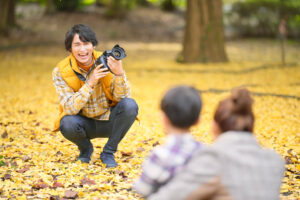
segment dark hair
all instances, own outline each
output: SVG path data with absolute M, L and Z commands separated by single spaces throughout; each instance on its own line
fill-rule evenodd
M 238 131 L 244 131 L 253 132 L 254 120 L 254 116 L 252 110 L 253 99 L 250 97 L 250 93 L 247 89 L 243 88 L 237 88 L 232 90 L 231 96 L 221 101 L 218 106 L 214 115 L 214 119 L 217 124 L 222 132 L 231 131 L 229 130 Z
M 199 117 L 202 105 L 202 102 L 198 91 L 192 87 L 184 86 L 179 86 L 171 89 L 166 93 L 162 100 L 160 105 L 161 109 L 166 115 L 169 119 L 172 125 L 179 128 L 188 128 L 196 123 Z
M 66 33 L 65 38 L 65 48 L 66 50 L 71 52 L 72 42 L 75 34 L 78 34 L 81 41 L 84 42 L 90 42 L 94 45 L 92 46 L 96 46 L 98 43 L 95 32 L 94 32 L 92 28 L 86 25 L 82 24 L 76 24 Z

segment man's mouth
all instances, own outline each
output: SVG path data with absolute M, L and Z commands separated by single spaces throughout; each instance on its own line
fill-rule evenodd
M 78 54 L 78 56 L 82 59 L 87 59 L 88 57 L 88 53 L 84 54 Z

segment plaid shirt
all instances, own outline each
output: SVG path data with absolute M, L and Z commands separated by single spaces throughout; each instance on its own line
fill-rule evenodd
M 69 115 L 74 115 L 78 114 L 78 113 L 87 117 L 92 118 L 99 120 L 109 120 L 110 112 L 110 107 L 107 99 L 103 90 L 100 83 L 96 85 L 94 89 L 90 88 L 86 82 L 81 88 L 80 88 L 78 92 L 74 92 L 73 90 L 62 78 L 58 68 L 56 67 L 53 71 L 53 77 L 54 85 L 58 94 L 60 104 L 63 108 L 64 112 Z M 125 74 L 122 76 L 114 76 L 112 81 L 111 90 L 114 97 L 117 101 L 119 101 L 124 98 L 130 97 L 130 87 Z M 79 68 L 81 71 L 83 76 L 87 79 L 87 72 Z
M 165 144 L 155 149 L 149 157 L 145 161 L 142 167 L 142 173 L 140 177 L 135 182 L 132 188 L 145 197 L 150 195 L 152 193 L 157 191 L 160 186 L 164 184 L 172 178 L 189 160 L 197 149 L 199 149 L 201 145 L 196 141 L 194 139 L 191 135 L 187 133 L 188 134 L 174 135 L 169 135 Z

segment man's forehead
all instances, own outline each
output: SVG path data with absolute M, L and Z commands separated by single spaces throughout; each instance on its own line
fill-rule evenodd
M 79 43 L 85 43 L 89 41 L 84 41 L 84 38 L 79 36 L 78 34 L 75 34 L 73 38 L 72 43 L 76 44 Z

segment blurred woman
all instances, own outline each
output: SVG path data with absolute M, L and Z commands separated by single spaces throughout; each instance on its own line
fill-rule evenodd
M 284 163 L 281 157 L 272 150 L 268 150 L 261 147 L 253 135 L 254 119 L 252 108 L 253 101 L 247 89 L 233 89 L 231 96 L 221 101 L 218 106 L 214 115 L 213 127 L 213 131 L 215 138 L 215 143 L 211 146 L 198 151 L 186 167 L 167 184 L 156 193 L 151 195 L 149 199 L 157 199 L 172 200 L 176 199 L 199 200 L 203 199 L 224 200 L 230 199 L 241 200 L 274 200 L 279 199 L 280 191 L 280 187 L 284 172 Z

